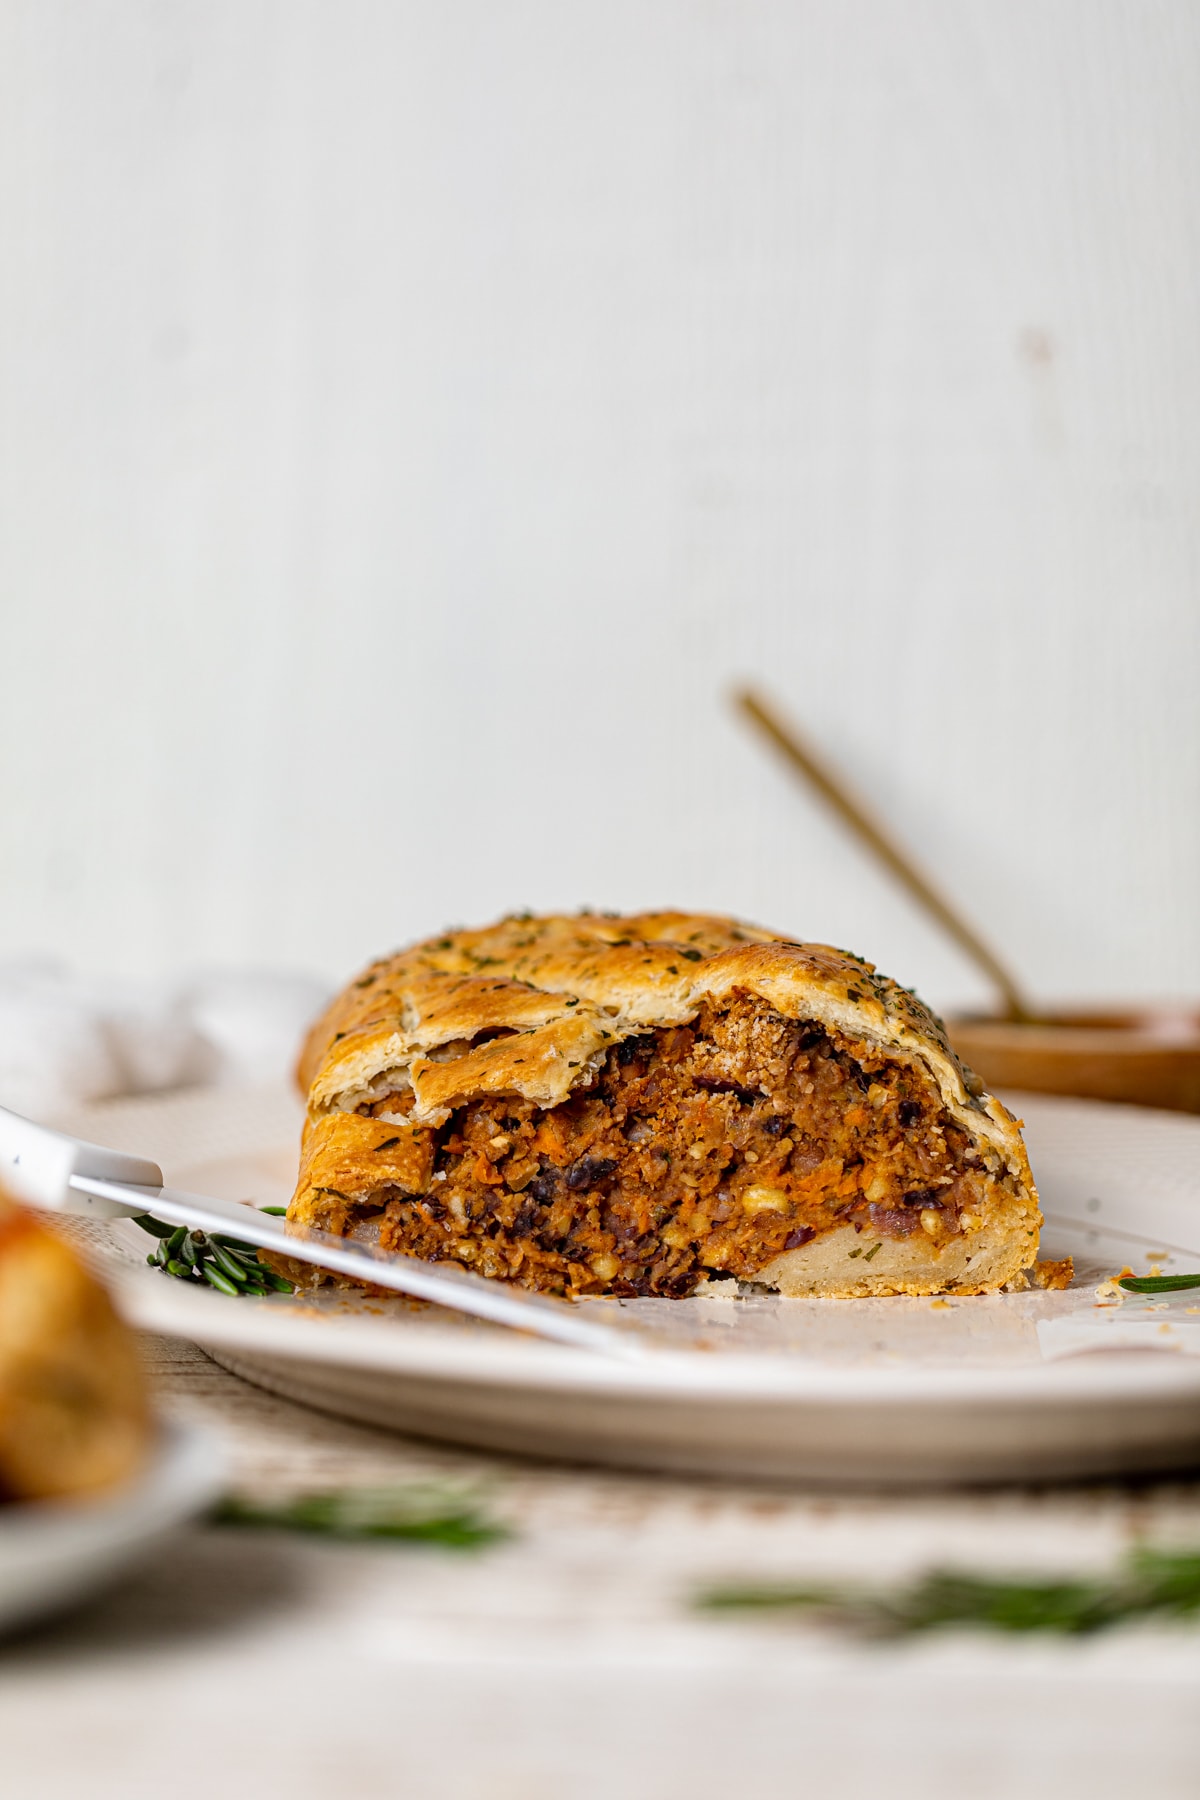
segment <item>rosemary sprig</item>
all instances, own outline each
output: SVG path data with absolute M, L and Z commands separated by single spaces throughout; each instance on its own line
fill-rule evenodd
M 774 1584 L 714 1587 L 697 1595 L 696 1604 L 704 1610 L 802 1612 L 862 1636 L 893 1638 L 954 1626 L 982 1628 L 1011 1633 L 1048 1632 L 1070 1635 L 1087 1635 L 1140 1618 L 1189 1618 L 1200 1612 L 1200 1550 L 1171 1551 L 1140 1548 L 1113 1575 L 1050 1580 L 985 1577 L 952 1571 L 932 1571 L 906 1587 L 889 1592 L 836 1587 L 811 1587 Z
M 156 1266 L 175 1279 L 205 1283 L 230 1296 L 249 1295 L 263 1296 L 272 1291 L 292 1294 L 295 1285 L 259 1261 L 256 1247 L 232 1236 L 174 1227 L 145 1214 L 135 1216 L 134 1223 L 158 1240 L 156 1248 L 146 1258 L 148 1265 Z M 286 1212 L 285 1208 L 268 1207 L 259 1210 L 277 1214 Z
M 1200 1287 L 1200 1273 L 1136 1277 L 1132 1276 L 1117 1278 L 1117 1285 L 1132 1293 L 1151 1294 L 1181 1291 Z
M 211 1518 L 216 1524 L 290 1530 L 329 1536 L 339 1539 L 389 1539 L 432 1544 L 454 1550 L 478 1549 L 511 1536 L 508 1528 L 486 1517 L 477 1498 L 425 1486 L 402 1488 L 366 1488 L 313 1493 L 271 1503 L 254 1502 L 232 1495 L 219 1504 Z

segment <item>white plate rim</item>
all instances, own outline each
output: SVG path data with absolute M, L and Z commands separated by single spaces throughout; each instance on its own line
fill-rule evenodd
M 1107 1394 L 1200 1393 L 1200 1360 L 1169 1351 L 1099 1350 L 1043 1364 L 1000 1368 L 909 1366 L 838 1367 L 741 1353 L 728 1357 L 662 1349 L 628 1361 L 516 1337 L 477 1338 L 453 1328 L 427 1327 L 408 1333 L 397 1320 L 386 1331 L 372 1318 L 315 1317 L 214 1295 L 182 1291 L 149 1292 L 147 1283 L 120 1277 L 116 1293 L 125 1315 L 136 1327 L 212 1346 L 309 1362 L 483 1386 L 565 1390 L 584 1388 L 597 1394 L 707 1400 L 718 1396 L 875 1403 L 885 1392 L 889 1399 L 921 1401 L 976 1392 L 982 1397 L 1048 1401 L 1093 1390 Z

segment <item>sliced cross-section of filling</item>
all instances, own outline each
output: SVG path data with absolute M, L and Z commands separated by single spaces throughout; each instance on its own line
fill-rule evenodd
M 408 1075 L 378 1079 L 348 1114 L 335 1107 L 311 1118 L 293 1218 L 431 1261 L 453 1260 L 484 1274 L 552 1293 L 683 1297 L 705 1280 L 734 1277 L 798 1293 L 981 1291 L 1000 1285 L 1033 1261 L 1040 1218 L 1030 1192 L 987 1134 L 974 1132 L 949 1110 L 926 1063 L 816 1021 L 784 1017 L 758 994 L 737 991 L 702 1000 L 689 1021 L 641 1031 L 613 1043 L 564 1101 L 547 1107 L 513 1092 L 487 1093 L 457 1106 L 436 1125 L 415 1122 L 416 1097 Z M 440 1048 L 438 1063 L 475 1055 L 492 1032 Z

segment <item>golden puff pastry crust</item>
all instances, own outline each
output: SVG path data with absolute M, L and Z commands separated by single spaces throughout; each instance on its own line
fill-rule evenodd
M 132 1331 L 119 1319 L 105 1290 L 84 1266 L 72 1246 L 0 1192 L 0 1500 L 40 1500 L 101 1492 L 134 1476 L 148 1451 L 151 1429 L 147 1386 Z
M 484 929 L 450 931 L 371 965 L 340 994 L 309 1035 L 298 1072 L 309 1103 L 300 1177 L 289 1216 L 334 1230 L 368 1232 L 390 1246 L 557 1292 L 678 1293 L 731 1273 L 794 1293 L 994 1291 L 1033 1265 L 1041 1217 L 1019 1126 L 954 1054 L 941 1023 L 914 995 L 853 954 L 717 916 L 668 911 L 632 915 L 512 916 Z

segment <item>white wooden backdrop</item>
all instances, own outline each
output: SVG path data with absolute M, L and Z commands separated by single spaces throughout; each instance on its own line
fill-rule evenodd
M 1200 988 L 1200 12 L 1195 0 L 76 0 L 0 0 L 0 599 L 3 627 L 0 956 L 41 948 L 102 970 L 152 970 L 217 959 L 343 969 L 410 934 L 517 906 L 687 904 L 728 908 L 864 950 L 941 1002 L 980 993 L 972 974 L 732 723 L 722 693 L 739 674 L 770 682 L 1046 994 Z

